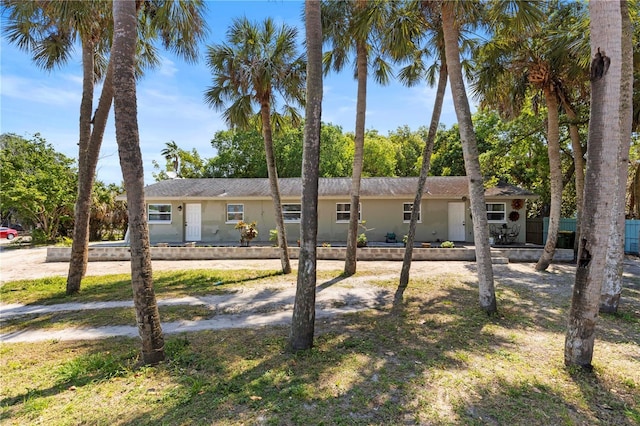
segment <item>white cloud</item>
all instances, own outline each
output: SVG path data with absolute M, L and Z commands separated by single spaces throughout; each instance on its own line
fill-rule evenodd
M 166 57 L 162 56 L 160 62 L 160 67 L 158 71 L 159 74 L 166 77 L 172 77 L 178 72 L 178 68 L 176 67 L 175 63 Z
M 39 79 L 30 79 L 12 75 L 2 75 L 0 90 L 3 97 L 11 98 L 49 105 L 64 106 L 79 105 L 81 97 L 81 83 L 79 86 L 75 84 L 67 85 L 59 84 L 67 79 L 54 78 L 45 80 Z

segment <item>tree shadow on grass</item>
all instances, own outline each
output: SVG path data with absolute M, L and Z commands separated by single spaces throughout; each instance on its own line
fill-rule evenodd
M 499 306 L 505 314 L 489 317 L 478 308 L 477 285 L 470 276 L 469 281 L 446 278 L 411 282 L 401 309 L 391 312 L 387 306 L 351 314 L 317 319 L 315 346 L 312 350 L 294 354 L 283 353 L 290 327 L 284 326 L 199 332 L 167 337 L 167 354 L 171 360 L 146 374 L 163 382 L 153 393 L 137 396 L 130 388 L 121 390 L 130 400 L 126 407 L 113 407 L 116 412 L 104 411 L 95 422 L 133 425 L 172 424 L 380 424 L 591 424 L 599 418 L 602 424 L 613 424 L 592 409 L 608 386 L 586 380 L 578 385 L 585 396 L 576 397 L 562 390 L 571 382 L 562 365 L 560 341 L 541 343 L 540 353 L 523 352 L 523 342 L 532 336 L 545 334 L 563 338 L 557 331 L 545 329 L 545 320 L 554 323 L 562 319 L 556 314 L 530 313 L 527 304 L 539 300 L 536 293 L 509 288 Z M 67 386 L 91 386 L 91 382 L 79 377 L 63 386 L 50 388 L 49 394 L 62 393 Z M 612 408 L 628 407 L 627 397 L 616 400 L 614 392 L 609 392 L 604 403 Z M 615 414 L 609 419 L 624 424 L 632 416 Z M 630 382 L 627 387 L 631 398 L 640 398 Z M 131 350 L 136 347 L 136 339 L 121 341 Z M 17 406 L 22 404 L 19 396 L 10 400 Z M 96 353 L 104 351 L 104 347 L 96 345 Z M 520 306 L 520 293 L 525 299 Z M 611 388 L 620 389 L 614 382 Z

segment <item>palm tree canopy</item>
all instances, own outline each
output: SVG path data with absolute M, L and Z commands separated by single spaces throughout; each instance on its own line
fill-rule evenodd
M 2 31 L 9 41 L 20 49 L 31 53 L 36 65 L 46 70 L 51 70 L 64 65 L 72 58 L 75 44 L 79 40 L 92 43 L 95 56 L 95 75 L 98 80 L 104 75 L 108 63 L 113 31 L 113 21 L 111 3 L 103 0 L 79 1 L 53 0 L 45 1 L 2 0 L 2 13 L 5 17 Z M 159 64 L 159 54 L 155 44 L 159 42 L 165 49 L 171 51 L 189 61 L 195 61 L 197 57 L 197 46 L 206 34 L 206 24 L 204 20 L 205 4 L 204 0 L 186 0 L 172 1 L 149 0 L 141 3 L 138 13 L 138 36 L 137 57 L 138 75 L 142 75 L 144 69 L 151 68 Z
M 324 0 L 322 4 L 322 21 L 324 42 L 328 49 L 323 54 L 323 67 L 325 75 L 332 71 L 340 72 L 348 62 L 352 61 L 354 77 L 357 80 L 356 54 L 356 47 L 360 44 L 364 45 L 367 53 L 367 61 L 372 70 L 372 74 L 376 82 L 384 85 L 388 84 L 393 73 L 389 59 L 394 59 L 390 47 L 395 41 L 394 48 L 399 50 L 402 45 L 398 40 L 407 40 L 415 29 L 409 23 L 409 15 L 393 14 L 392 2 L 385 0 L 355 1 L 342 0 Z M 397 30 L 390 22 L 393 16 L 397 16 L 398 20 Z M 408 50 L 401 52 L 395 52 L 397 56 L 408 55 Z M 403 9 L 395 8 L 398 12 Z
M 297 29 L 284 24 L 278 28 L 269 17 L 259 24 L 251 22 L 245 18 L 235 19 L 227 34 L 227 39 L 225 43 L 208 46 L 207 63 L 213 73 L 213 84 L 204 94 L 205 102 L 217 110 L 222 110 L 226 122 L 232 127 L 251 128 L 256 106 L 269 105 L 272 110 L 276 110 L 277 100 L 281 99 L 285 102 L 283 110 L 295 122 L 300 122 L 300 116 L 295 106 L 304 104 L 304 95 L 306 72 L 306 56 L 298 52 L 297 41 Z
M 552 86 L 557 93 L 567 93 L 567 88 L 570 84 L 576 86 L 586 71 L 587 62 L 581 60 L 576 50 L 578 43 L 568 44 L 565 35 L 571 23 L 581 22 L 584 18 L 584 7 L 578 4 L 539 4 L 538 15 L 543 14 L 547 17 L 543 22 L 534 22 L 527 32 L 515 32 L 508 26 L 516 18 L 509 18 L 500 22 L 495 22 L 493 37 L 479 49 L 477 57 L 477 71 L 474 76 L 472 88 L 475 97 L 481 99 L 483 104 L 498 108 L 503 116 L 512 117 L 518 114 L 529 90 Z

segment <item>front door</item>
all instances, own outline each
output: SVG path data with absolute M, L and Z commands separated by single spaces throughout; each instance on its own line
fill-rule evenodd
M 185 204 L 185 241 L 201 241 L 201 204 Z
M 448 241 L 465 241 L 466 237 L 465 218 L 465 202 L 448 202 Z

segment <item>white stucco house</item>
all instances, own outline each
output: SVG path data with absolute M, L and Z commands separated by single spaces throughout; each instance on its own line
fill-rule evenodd
M 276 228 L 268 178 L 204 178 L 200 179 L 174 179 L 161 181 L 144 187 L 151 243 L 175 243 L 196 242 L 207 244 L 233 243 L 239 241 L 239 233 L 235 226 L 239 220 L 257 222 L 258 234 L 255 242 L 268 242 L 270 230 Z M 416 241 L 430 242 L 439 241 L 473 242 L 473 234 L 467 177 L 463 176 L 428 177 L 420 208 L 420 218 L 416 231 Z M 417 177 L 362 178 L 360 198 L 360 221 L 366 221 L 366 235 L 370 242 L 385 242 L 388 233 L 394 233 L 399 240 L 407 233 L 412 206 L 418 181 Z M 350 203 L 351 178 L 321 178 L 319 182 L 318 242 L 346 243 Z M 524 243 L 526 234 L 526 200 L 538 197 L 533 193 L 509 184 L 500 184 L 486 190 L 487 219 L 492 228 L 516 229 L 519 233 L 511 240 L 515 243 Z M 288 241 L 294 242 L 299 238 L 300 230 L 302 180 L 298 178 L 283 178 L 279 181 Z

